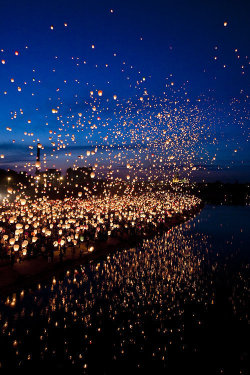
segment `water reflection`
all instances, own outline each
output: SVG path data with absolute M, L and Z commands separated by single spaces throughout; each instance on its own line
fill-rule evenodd
M 81 368 L 87 373 L 93 373 L 98 370 L 102 373 L 110 373 L 119 369 L 144 369 L 153 364 L 159 370 L 168 368 L 173 354 L 198 349 L 187 344 L 188 333 L 185 326 L 190 306 L 202 306 L 203 312 L 216 303 L 216 274 L 221 267 L 225 267 L 225 263 L 218 266 L 218 258 L 210 256 L 213 252 L 208 236 L 193 230 L 199 218 L 151 240 L 145 240 L 140 247 L 109 254 L 106 259 L 68 271 L 64 278 L 60 280 L 53 279 L 46 285 L 38 285 L 36 290 L 25 291 L 9 297 L 1 303 L 1 348 L 0 359 L 2 367 L 52 366 Z M 234 281 L 234 287 L 230 296 L 234 312 L 237 313 L 237 300 L 241 307 L 247 300 L 246 289 L 239 294 L 239 288 L 246 288 L 245 274 L 241 273 Z M 202 313 L 196 307 L 192 313 L 192 332 L 203 327 L 204 321 Z M 246 310 L 244 307 L 241 317 L 245 319 Z

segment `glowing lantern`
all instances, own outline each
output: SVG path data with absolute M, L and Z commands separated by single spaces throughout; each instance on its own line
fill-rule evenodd
M 9 240 L 8 239 L 8 235 L 3 235 L 4 242 L 5 241 Z
M 117 95 L 113 95 L 113 99 L 116 100 L 117 99 Z
M 24 248 L 28 245 L 28 241 L 26 240 L 24 240 L 22 244 L 23 249 Z
M 82 197 L 82 192 L 80 190 L 78 193 L 78 197 Z
M 19 249 L 19 244 L 15 244 L 14 247 L 14 251 L 18 251 Z
M 35 243 L 36 242 L 38 238 L 34 236 L 33 238 L 32 236 L 32 242 Z
M 1 153 L 1 159 L 5 158 L 4 157 L 3 153 L 2 155 Z
M 36 168 L 40 168 L 41 166 L 41 162 L 40 161 L 36 161 L 35 166 Z
M 103 93 L 102 90 L 99 90 L 98 92 L 98 96 L 102 96 Z
M 26 199 L 21 199 L 20 202 L 23 207 L 26 203 Z
M 9 241 L 9 243 L 12 247 L 15 243 L 15 238 L 10 238 Z
M 93 178 L 95 177 L 95 173 L 93 172 L 91 172 L 90 177 Z

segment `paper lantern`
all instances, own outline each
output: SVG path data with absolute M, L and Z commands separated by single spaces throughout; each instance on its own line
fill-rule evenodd
M 9 242 L 12 247 L 15 243 L 15 238 L 10 238 L 9 241 Z
M 18 251 L 19 249 L 19 244 L 15 244 L 14 247 L 14 251 Z

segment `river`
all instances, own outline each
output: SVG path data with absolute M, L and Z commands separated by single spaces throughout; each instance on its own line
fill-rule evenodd
M 82 373 L 90 374 L 143 373 L 148 369 L 158 374 L 198 373 L 203 374 L 247 374 L 249 321 L 248 289 L 250 254 L 250 207 L 232 206 L 205 206 L 202 212 L 188 222 L 152 239 L 146 240 L 135 248 L 114 252 L 104 258 L 68 271 L 59 280 L 54 278 L 34 288 L 0 299 L 0 341 L 1 345 L 0 364 L 2 368 L 49 369 L 81 369 Z

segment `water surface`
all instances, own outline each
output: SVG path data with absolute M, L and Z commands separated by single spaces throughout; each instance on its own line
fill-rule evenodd
M 87 374 L 144 373 L 148 369 L 157 373 L 177 374 L 190 372 L 202 374 L 247 374 L 248 344 L 248 287 L 250 255 L 249 248 L 249 237 L 250 207 L 206 206 L 197 217 L 165 234 L 143 242 L 139 247 L 108 254 L 106 258 L 71 270 L 60 279 L 49 280 L 33 289 L 27 290 L 0 301 L 1 319 L 0 323 L 1 337 L 0 363 L 3 368 L 55 368 L 80 369 Z

